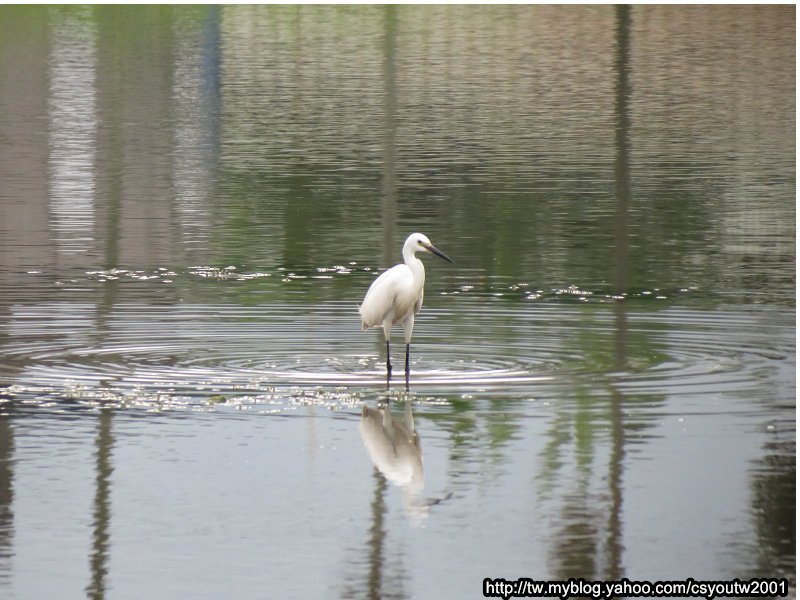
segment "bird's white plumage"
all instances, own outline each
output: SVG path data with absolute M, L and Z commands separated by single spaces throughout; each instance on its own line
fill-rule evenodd
M 404 263 L 396 265 L 383 273 L 372 283 L 359 309 L 362 319 L 362 329 L 366 330 L 371 327 L 382 327 L 388 341 L 392 325 L 405 324 L 410 320 L 411 328 L 407 327 L 406 343 L 410 342 L 413 317 L 421 308 L 424 296 L 425 269 L 423 264 L 414 254 L 419 251 L 426 251 L 431 244 L 427 237 L 416 232 L 408 237 L 403 248 Z
M 421 280 L 415 280 L 414 272 L 405 264 L 399 264 L 386 271 L 377 278 L 370 287 L 360 308 L 363 330 L 372 327 L 382 327 L 385 319 L 389 318 L 393 325 L 402 323 L 408 315 L 418 313 L 422 305 L 424 278 L 424 266 Z
M 406 387 L 409 380 L 409 349 L 414 323 L 414 316 L 420 311 L 424 296 L 425 270 L 423 263 L 414 255 L 418 252 L 426 252 L 435 254 L 450 262 L 454 262 L 449 257 L 435 247 L 425 235 L 413 232 L 405 241 L 402 254 L 404 262 L 391 268 L 377 277 L 368 290 L 363 302 L 359 308 L 363 330 L 373 327 L 382 327 L 387 345 L 387 387 L 391 374 L 391 364 L 389 354 L 389 345 L 392 325 L 403 324 L 406 346 Z

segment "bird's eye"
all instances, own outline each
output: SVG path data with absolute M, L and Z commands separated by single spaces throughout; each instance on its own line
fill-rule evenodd
M 424 245 L 424 242 L 422 240 L 418 240 L 418 244 L 420 245 Z

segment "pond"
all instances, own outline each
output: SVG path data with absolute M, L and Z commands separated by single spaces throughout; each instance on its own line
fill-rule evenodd
M 1 7 L 0 17 L 0 594 L 5 598 L 322 598 L 483 598 L 483 579 L 708 580 L 786 578 L 795 590 L 795 8 L 791 6 L 449 6 Z M 409 390 L 398 367 L 387 390 L 382 332 L 362 332 L 357 308 L 374 277 L 398 261 L 407 234 L 422 231 L 455 262 L 426 257 L 425 300 L 414 329 Z M 402 331 L 396 327 L 391 359 L 403 365 Z

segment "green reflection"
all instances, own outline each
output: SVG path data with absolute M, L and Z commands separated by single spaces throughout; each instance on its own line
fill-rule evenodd
M 648 422 L 628 416 L 638 407 L 668 403 L 669 394 L 624 395 L 616 384 L 632 375 L 647 374 L 676 358 L 668 334 L 685 332 L 678 319 L 654 317 L 679 307 L 712 313 L 720 306 L 766 304 L 767 315 L 793 326 L 786 314 L 795 304 L 794 7 L 314 7 L 278 6 L 69 8 L 0 6 L 0 176 L 4 186 L 0 200 L 0 284 L 15 298 L 2 300 L 4 321 L 12 320 L 11 304 L 47 304 L 66 297 L 51 281 L 71 280 L 81 302 L 100 302 L 112 322 L 119 304 L 263 306 L 237 318 L 252 325 L 271 323 L 270 306 L 295 307 L 278 316 L 300 323 L 323 303 L 352 303 L 353 329 L 358 329 L 355 305 L 378 269 L 399 260 L 397 240 L 412 230 L 425 231 L 457 260 L 458 271 L 436 273 L 428 282 L 426 308 L 442 309 L 429 324 L 428 343 L 450 346 L 448 360 L 466 351 L 471 337 L 445 338 L 434 328 L 443 323 L 490 346 L 485 355 L 557 375 L 562 388 L 540 393 L 554 404 L 541 453 L 531 458 L 535 491 L 556 506 L 562 542 L 553 543 L 554 569 L 561 575 L 618 577 L 624 574 L 622 524 L 624 467 L 631 437 L 647 438 Z M 96 63 L 93 94 L 96 100 L 92 246 L 67 265 L 51 226 L 51 58 L 57 33 L 66 44 L 89 44 Z M 483 484 L 500 475 L 529 415 L 520 400 L 530 392 L 445 393 L 446 409 L 425 416 L 447 431 L 452 478 L 475 477 L 467 466 L 478 463 Z M 764 450 L 763 469 L 752 477 L 753 513 L 763 567 L 792 571 L 786 511 L 794 505 L 794 449 L 783 444 Z M 108 540 L 111 413 L 98 431 L 92 589 L 104 590 Z M 509 314 L 534 319 L 537 303 L 575 318 L 573 323 L 541 324 L 541 332 L 562 342 L 531 359 L 521 333 L 508 326 Z M 381 595 L 384 489 L 376 477 L 368 591 Z M 248 365 L 293 342 L 298 330 L 273 328 Z M 117 267 L 154 274 L 163 266 L 176 274 L 87 281 L 86 272 Z M 301 343 L 322 345 L 319 355 L 363 353 L 308 336 Z M 229 268 L 252 277 L 202 277 L 197 273 Z M 584 300 L 559 293 L 573 285 L 594 293 Z M 755 408 L 772 410 L 770 391 L 758 391 Z M 763 368 L 755 383 L 771 389 L 774 369 Z M 27 275 L 33 269 L 47 269 L 47 287 Z M 189 358 L 213 344 L 199 334 Z M 794 387 L 782 380 L 777 395 L 792 395 Z M 704 27 L 687 27 L 702 10 Z M 610 297 L 626 293 L 629 300 L 611 305 Z M 91 27 L 59 29 L 67 21 Z

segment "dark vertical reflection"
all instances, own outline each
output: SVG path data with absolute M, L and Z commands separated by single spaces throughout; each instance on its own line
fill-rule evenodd
M 211 6 L 204 22 L 202 55 L 203 69 L 203 99 L 206 106 L 206 114 L 211 116 L 209 127 L 209 140 L 211 148 L 213 148 L 214 166 L 218 166 L 220 151 L 221 119 L 222 99 L 221 95 L 222 77 L 222 51 L 221 8 L 217 6 Z
M 599 537 L 601 533 L 597 520 L 597 514 L 594 508 L 594 501 L 590 489 L 591 475 L 589 461 L 581 461 L 580 470 L 574 486 L 565 497 L 565 501 L 558 518 L 562 524 L 559 528 L 555 542 L 560 563 L 555 572 L 555 578 L 564 580 L 572 578 L 589 577 L 598 578 Z
M 91 581 L 86 590 L 88 598 L 101 599 L 105 597 L 109 555 L 110 495 L 110 479 L 113 469 L 111 458 L 113 443 L 112 427 L 113 409 L 104 406 L 100 412 L 96 442 L 96 468 L 93 524 L 92 553 L 90 557 L 90 567 Z M 119 288 L 117 281 L 109 281 L 104 284 L 97 306 L 95 334 L 97 347 L 103 347 L 111 336 L 112 316 L 118 300 Z M 104 249 L 104 262 L 109 265 L 116 266 L 119 255 L 118 241 L 119 237 L 119 211 L 112 208 L 109 213 L 107 227 L 107 239 Z M 110 204 L 118 209 L 119 195 L 109 199 Z M 118 185 L 111 184 L 110 191 L 119 191 Z
M 395 244 L 396 230 L 397 197 L 396 152 L 396 114 L 397 110 L 396 87 L 396 68 L 395 63 L 397 28 L 397 7 L 387 5 L 384 9 L 383 76 L 384 91 L 383 114 L 383 154 L 382 199 L 383 262 L 387 265 L 393 264 L 399 251 Z
M 97 196 L 103 199 L 100 209 L 102 226 L 102 263 L 105 270 L 120 266 L 120 247 L 124 165 L 125 161 L 123 150 L 124 133 L 123 128 L 124 116 L 118 108 L 118 91 L 122 86 L 121 76 L 116 66 L 122 59 L 117 53 L 115 42 L 118 36 L 114 21 L 109 13 L 96 10 L 95 17 L 100 24 L 97 35 L 97 47 L 106 50 L 98 53 L 97 87 L 98 91 L 98 111 L 104 126 L 98 132 L 98 155 L 103 158 L 99 169 L 102 173 L 102 177 L 98 178 Z
M 292 138 L 292 151 L 300 161 L 291 168 L 290 175 L 286 180 L 288 187 L 287 200 L 284 205 L 284 230 L 283 234 L 284 248 L 283 264 L 308 266 L 312 263 L 309 232 L 313 232 L 322 210 L 320 203 L 307 201 L 307 187 L 309 183 L 309 167 L 306 163 L 311 159 L 305 147 L 305 141 L 298 138 Z M 305 31 L 306 24 L 304 7 L 292 5 L 292 40 L 291 63 L 286 65 L 291 74 L 291 86 L 290 123 L 299 124 L 304 122 L 309 102 L 307 94 L 308 87 L 306 58 L 308 49 Z
M 629 108 L 630 86 L 629 80 L 630 58 L 630 6 L 616 5 L 617 42 L 615 66 L 617 77 L 615 92 L 615 185 L 616 197 L 615 238 L 616 242 L 615 261 L 615 293 L 619 296 L 626 294 L 628 286 L 628 210 L 631 188 L 629 157 L 630 147 L 630 125 Z M 623 464 L 625 453 L 625 439 L 623 406 L 624 396 L 615 388 L 611 388 L 610 400 L 611 450 L 609 460 L 609 490 L 611 502 L 609 513 L 606 544 L 607 556 L 607 579 L 617 580 L 623 576 L 622 559 L 623 550 L 621 517 L 623 498 L 622 488 Z M 615 307 L 615 370 L 620 371 L 625 368 L 627 361 L 627 334 L 626 305 L 624 299 L 619 299 Z
M 561 516 L 564 525 L 558 532 L 557 553 L 561 561 L 556 576 L 562 579 L 592 576 L 609 580 L 618 580 L 624 576 L 622 526 L 624 461 L 625 457 L 624 397 L 617 387 L 609 386 L 609 401 L 607 417 L 609 432 L 609 449 L 607 479 L 607 510 L 598 511 L 591 490 L 593 444 L 584 424 L 581 428 L 581 413 L 576 414 L 574 436 L 579 444 L 581 437 L 587 438 L 586 452 L 578 457 L 579 478 L 575 489 L 568 494 Z M 630 162 L 629 72 L 630 68 L 630 31 L 631 15 L 629 6 L 616 6 L 615 11 L 616 31 L 614 121 L 615 160 L 614 167 L 616 209 L 614 222 L 615 248 L 613 269 L 614 289 L 617 300 L 614 310 L 615 318 L 614 337 L 609 342 L 609 357 L 604 366 L 615 373 L 625 371 L 628 361 L 628 337 L 626 296 L 628 287 L 628 210 L 631 193 Z M 583 398 L 587 407 L 594 399 Z
M 607 569 L 606 578 L 610 580 L 619 580 L 623 577 L 622 556 L 624 548 L 622 539 L 623 471 L 623 463 L 625 455 L 625 436 L 623 420 L 623 408 L 624 396 L 617 390 L 611 389 L 610 401 L 611 449 L 609 460 L 609 472 L 608 476 L 611 505 L 609 510 L 606 546 L 607 556 Z
M 13 514 L 13 473 L 14 433 L 12 425 L 12 417 L 3 409 L 4 414 L 0 414 L 0 580 L 9 578 L 12 568 L 14 523 Z
M 762 576 L 766 573 L 773 574 L 787 573 L 791 586 L 796 587 L 796 576 L 791 575 L 794 571 L 794 558 L 796 554 L 796 447 L 794 422 L 788 421 L 779 424 L 764 448 L 764 455 L 756 462 L 751 482 L 752 496 L 752 512 L 754 516 L 757 545 L 755 560 L 751 557 L 749 563 L 742 568 L 742 573 L 751 572 L 753 577 Z
M 99 417 L 96 441 L 96 472 L 93 523 L 92 553 L 90 559 L 91 582 L 86 589 L 88 598 L 99 600 L 105 597 L 106 587 L 106 578 L 108 571 L 110 511 L 110 480 L 113 469 L 111 459 L 113 443 L 112 425 L 113 415 L 113 409 L 102 409 Z
M 101 237 L 100 244 L 112 244 L 112 252 L 101 251 L 107 267 L 162 264 L 162 257 L 179 257 L 179 237 L 174 235 L 174 202 L 163 201 L 174 196 L 173 171 L 173 138 L 172 65 L 162 59 L 172 54 L 175 44 L 172 28 L 172 13 L 170 9 L 159 7 L 98 6 L 94 10 L 94 19 L 97 23 L 97 109 L 102 126 L 98 130 L 96 147 L 97 197 L 102 199 L 97 208 L 98 233 Z
M 627 294 L 628 285 L 628 209 L 631 192 L 631 185 L 629 165 L 630 139 L 630 119 L 629 112 L 630 84 L 629 80 L 630 34 L 630 6 L 620 5 L 615 7 L 617 28 L 617 48 L 615 66 L 617 77 L 615 92 L 615 184 L 616 202 L 615 225 L 615 269 L 614 278 L 615 294 L 620 295 Z
M 382 591 L 384 558 L 384 543 L 386 536 L 384 521 L 386 512 L 385 495 L 387 484 L 385 478 L 374 468 L 373 475 L 375 482 L 375 493 L 371 504 L 372 524 L 368 543 L 369 553 L 369 569 L 367 581 L 367 597 L 371 599 L 379 599 L 383 597 Z

